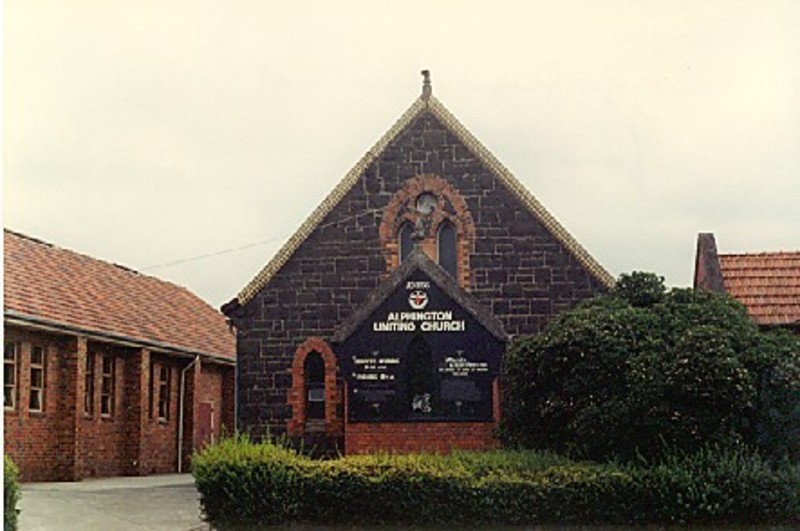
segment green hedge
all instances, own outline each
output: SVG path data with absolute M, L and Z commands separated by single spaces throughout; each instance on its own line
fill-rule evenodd
M 800 523 L 798 493 L 800 474 L 797 468 L 774 472 L 759 458 L 742 451 L 705 450 L 699 454 L 669 458 L 660 464 L 640 467 L 575 462 L 556 455 L 530 451 L 520 452 L 458 453 L 448 456 L 422 455 L 398 456 L 383 455 L 350 457 L 327 461 L 312 460 L 285 448 L 268 443 L 256 445 L 243 438 L 227 439 L 193 456 L 193 472 L 206 519 L 216 527 L 224 528 L 297 522 L 335 524 L 465 524 L 470 526 L 493 524 L 626 524 L 703 522 L 714 523 Z
M 8 455 L 4 455 L 4 531 L 16 530 L 19 510 L 16 507 L 20 497 L 19 472 L 16 466 Z

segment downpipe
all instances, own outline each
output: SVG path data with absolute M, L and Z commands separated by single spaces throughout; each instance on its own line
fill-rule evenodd
M 197 355 L 192 362 L 182 369 L 180 379 L 179 413 L 178 428 L 178 448 L 177 453 L 178 463 L 177 472 L 182 473 L 183 446 L 184 424 L 184 413 L 185 391 L 185 378 L 186 372 L 196 364 L 199 360 L 201 356 Z

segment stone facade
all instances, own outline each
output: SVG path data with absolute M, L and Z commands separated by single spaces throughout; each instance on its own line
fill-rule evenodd
M 611 278 L 595 265 L 571 238 L 553 229 L 564 230 L 525 192 L 515 189 L 519 182 L 509 180 L 482 146 L 470 142 L 471 137 L 429 96 L 424 95 L 348 177 L 347 187 L 336 189 L 289 245 L 239 296 L 222 308 L 238 329 L 238 426 L 254 435 L 302 432 L 298 412 L 302 402 L 296 393 L 301 372 L 295 358 L 299 347 L 311 338 L 328 343 L 340 325 L 352 315 L 399 264 L 398 231 L 403 222 L 416 223 L 413 200 L 423 193 L 431 193 L 438 202 L 419 245 L 436 261 L 436 225 L 450 219 L 457 232 L 458 285 L 494 315 L 511 337 L 538 333 L 554 315 L 610 287 Z M 398 439 L 408 438 L 401 425 L 387 430 L 379 427 L 345 427 L 344 431 L 364 440 L 377 433 L 396 433 Z M 326 365 L 327 379 L 338 373 L 332 389 L 341 389 L 345 384 L 333 357 Z M 487 429 L 472 429 L 470 437 L 486 447 Z M 339 418 L 325 419 L 340 436 Z M 364 450 L 362 442 L 348 441 L 345 448 Z M 428 446 L 440 449 L 451 446 L 428 442 Z M 372 448 L 392 448 L 376 441 Z

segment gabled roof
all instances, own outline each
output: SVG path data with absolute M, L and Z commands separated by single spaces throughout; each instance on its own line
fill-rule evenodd
M 698 237 L 694 284 L 694 288 L 727 293 L 745 305 L 751 318 L 759 325 L 800 325 L 800 252 L 776 252 L 733 254 L 718 254 L 713 233 L 700 233 Z
M 183 352 L 227 360 L 235 360 L 235 338 L 222 314 L 185 288 L 31 238 L 8 230 L 4 230 L 4 322 L 64 331 L 105 339 L 149 347 L 158 350 Z
M 520 200 L 537 220 L 603 285 L 610 287 L 615 283 L 613 278 L 571 235 L 489 150 L 482 145 L 432 94 L 426 77 L 422 95 L 403 113 L 399 119 L 357 163 L 345 176 L 266 265 L 240 292 L 237 297 L 239 305 L 247 304 L 272 279 L 317 227 L 359 180 L 365 171 L 403 131 L 408 126 L 421 114 L 429 112 L 451 131 L 510 192 Z
M 374 290 L 366 302 L 342 324 L 332 337 L 332 343 L 341 344 L 358 329 L 360 325 L 364 322 L 416 271 L 422 271 L 448 296 L 452 299 L 487 330 L 498 339 L 504 342 L 508 341 L 509 337 L 501 323 L 494 315 L 458 286 L 454 279 L 437 264 L 430 259 L 420 248 L 415 247 L 409 255 L 403 262 L 379 287 Z
M 721 254 L 719 257 L 725 291 L 745 305 L 750 315 L 756 323 L 766 325 L 784 325 L 791 324 L 800 325 L 800 252 L 776 252 L 774 253 L 742 254 Z

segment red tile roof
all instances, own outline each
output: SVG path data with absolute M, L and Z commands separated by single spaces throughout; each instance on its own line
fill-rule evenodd
M 4 229 L 4 317 L 48 324 L 79 331 L 96 333 L 186 352 L 235 360 L 235 337 L 231 332 L 223 315 L 185 288 L 109 263 L 51 245 Z
M 754 321 L 759 324 L 772 325 L 800 324 L 800 252 L 778 252 L 776 253 L 741 254 L 720 254 L 719 257 L 725 291 L 745 305 Z

